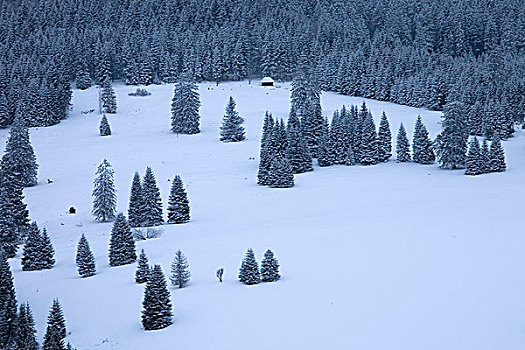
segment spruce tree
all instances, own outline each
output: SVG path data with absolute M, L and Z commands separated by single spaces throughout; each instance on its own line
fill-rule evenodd
M 135 279 L 136 283 L 141 284 L 147 282 L 150 270 L 149 265 L 148 259 L 144 250 L 145 249 L 141 249 L 141 250 L 138 261 L 137 269 L 135 273 Z
M 142 186 L 140 176 L 138 172 L 135 172 L 132 182 L 131 190 L 129 200 L 128 213 L 128 217 L 129 223 L 131 227 L 138 227 L 142 226 L 143 222 L 143 211 L 142 213 L 143 203 Z
M 0 249 L 0 348 L 7 346 L 10 342 L 15 341 L 14 337 L 16 333 L 17 303 L 15 290 L 13 282 L 13 278 L 7 258 L 2 249 Z
M 392 137 L 389 122 L 385 112 L 383 112 L 381 118 L 379 126 L 378 137 L 378 158 L 379 162 L 387 162 L 391 158 L 392 154 Z
M 359 162 L 364 165 L 368 165 L 377 164 L 379 160 L 378 157 L 378 138 L 374 121 L 372 115 L 369 111 L 363 121 L 363 125 L 361 139 L 361 144 L 360 157 Z
M 265 115 L 260 145 L 260 151 L 259 164 L 257 178 L 257 183 L 264 186 L 268 184 L 268 176 L 271 164 L 272 155 L 270 153 L 270 141 L 273 134 L 274 125 L 274 121 L 272 115 L 267 111 Z
M 27 236 L 25 244 L 23 250 L 23 254 L 21 259 L 22 269 L 25 271 L 31 271 L 40 270 L 44 268 L 44 258 L 42 249 L 43 245 L 43 241 L 41 233 L 35 221 L 29 227 Z
M 111 135 L 111 129 L 109 123 L 105 114 L 104 113 L 100 123 L 99 130 L 101 136 L 107 136 Z
M 38 341 L 37 343 L 35 324 L 32 312 L 29 303 L 24 303 L 20 305 L 17 322 L 16 344 L 20 350 L 38 350 L 39 348 Z
M 65 321 L 63 313 L 62 308 L 58 299 L 54 299 L 48 318 L 46 332 L 44 338 L 43 346 L 43 350 L 58 350 L 65 349 L 64 340 L 66 336 L 66 330 Z
M 83 233 L 77 245 L 76 262 L 78 272 L 81 277 L 87 277 L 94 276 L 96 273 L 95 259 L 92 252 L 88 240 Z
M 269 249 L 264 253 L 264 258 L 261 263 L 261 282 L 274 282 L 280 279 L 279 268 L 279 262 L 274 256 L 273 252 Z
M 466 160 L 467 143 L 468 135 L 468 128 L 467 119 L 465 111 L 465 106 L 460 102 L 450 102 L 445 105 L 443 114 L 442 131 L 436 138 L 435 143 L 435 148 L 438 160 L 442 168 L 453 169 L 464 168 Z
M 171 121 L 171 130 L 176 133 L 183 134 L 195 134 L 200 132 L 199 127 L 200 120 L 199 109 L 200 105 L 199 94 L 197 91 L 197 86 L 185 76 L 182 80 L 176 83 L 174 89 L 174 95 L 172 100 L 171 109 L 172 114 Z
M 317 151 L 317 161 L 319 166 L 322 167 L 333 165 L 333 159 L 331 149 L 331 140 L 329 136 L 329 130 L 328 121 L 325 117 L 323 124 L 323 128 L 322 126 L 321 133 L 319 143 Z
M 248 285 L 257 284 L 259 283 L 261 278 L 258 265 L 253 251 L 250 247 L 247 251 L 243 260 L 240 268 L 238 277 L 241 282 Z
M 181 250 L 178 250 L 175 254 L 174 260 L 171 265 L 171 271 L 170 280 L 172 285 L 178 288 L 183 288 L 189 283 L 191 275 L 190 271 L 188 270 L 189 266 L 186 258 Z
M 505 157 L 504 150 L 501 144 L 499 134 L 496 134 L 493 139 L 491 143 L 490 150 L 490 157 L 489 166 L 490 172 L 504 172 L 506 169 Z
M 94 181 L 93 198 L 94 196 L 92 214 L 94 215 L 96 220 L 105 222 L 115 219 L 116 209 L 116 193 L 114 179 L 114 172 L 109 162 L 105 158 L 102 163 L 98 167 L 95 180 Z
M 117 113 L 117 104 L 116 95 L 111 85 L 110 79 L 106 79 L 102 85 L 102 91 L 101 95 L 102 109 L 103 113 L 112 114 Z
M 292 172 L 296 174 L 313 171 L 312 160 L 308 146 L 302 132 L 300 122 L 292 108 L 287 125 L 287 141 L 286 156 L 289 161 Z
M 294 187 L 294 175 L 291 167 L 288 160 L 285 156 L 278 155 L 272 159 L 272 162 L 270 167 L 268 185 L 272 188 L 289 188 Z
M 51 328 L 48 326 L 46 330 L 42 347 L 42 350 L 66 350 L 65 344 L 64 343 L 64 339 L 60 337 L 55 329 Z
M 430 164 L 434 163 L 435 159 L 435 155 L 433 149 L 432 141 L 430 140 L 428 132 L 424 124 L 422 123 L 421 116 L 418 116 L 415 125 L 413 137 L 413 161 L 417 163 L 424 164 Z
M 158 188 L 155 176 L 151 168 L 147 167 L 142 183 L 142 201 L 143 205 L 142 210 L 142 215 L 143 219 L 142 222 L 143 226 L 155 226 L 163 224 L 163 216 L 162 201 L 159 188 Z
M 225 110 L 225 115 L 223 116 L 222 125 L 220 129 L 220 140 L 224 142 L 237 142 L 241 141 L 245 139 L 245 130 L 242 124 L 244 120 L 235 109 L 236 103 L 231 95 Z
M 479 143 L 477 137 L 473 137 L 470 142 L 467 156 L 466 165 L 466 169 L 465 174 L 474 176 L 482 174 L 484 171 L 484 165 Z
M 409 162 L 411 161 L 410 150 L 410 146 L 405 128 L 404 127 L 403 123 L 401 123 L 398 133 L 396 146 L 397 160 L 399 162 Z
M 0 162 L 0 178 L 2 182 L 9 181 L 14 185 L 21 187 L 28 187 L 37 185 L 37 172 L 38 166 L 33 148 L 30 141 L 29 129 L 24 124 L 22 117 L 18 116 L 10 129 L 9 136 L 6 145 L 4 154 Z
M 352 144 L 349 144 L 347 151 L 345 163 L 345 165 L 350 166 L 352 166 L 356 164 L 355 153 L 354 153 Z
M 345 164 L 346 156 L 347 156 L 348 142 L 346 127 L 339 111 L 335 111 L 333 115 L 329 133 L 330 143 L 330 151 L 334 164 Z
M 135 262 L 136 260 L 135 244 L 131 230 L 127 221 L 123 213 L 119 213 L 117 216 L 112 228 L 110 241 L 109 254 L 109 262 L 110 266 L 119 266 L 129 264 Z
M 142 317 L 142 324 L 145 330 L 156 330 L 165 328 L 172 324 L 172 307 L 170 299 L 170 294 L 168 290 L 165 278 L 160 265 L 154 265 L 147 282 L 144 293 Z
M 54 266 L 55 262 L 54 256 L 55 252 L 52 243 L 45 227 L 44 227 L 42 231 L 42 244 L 41 248 L 42 258 L 42 267 L 45 269 L 50 269 Z
M 0 251 L 2 249 L 7 259 L 15 256 L 18 249 L 18 246 L 20 239 L 19 231 L 15 219 L 12 214 L 13 212 L 13 207 L 8 198 L 10 192 L 8 186 L 6 184 L 0 183 Z
M 167 222 L 170 224 L 177 224 L 186 222 L 190 220 L 190 210 L 189 201 L 181 179 L 179 175 L 176 175 L 173 180 L 168 201 L 168 209 L 167 207 L 168 218 Z
M 490 151 L 488 143 L 486 138 L 483 138 L 483 140 L 481 148 L 481 156 L 483 163 L 483 173 L 489 173 L 490 171 Z

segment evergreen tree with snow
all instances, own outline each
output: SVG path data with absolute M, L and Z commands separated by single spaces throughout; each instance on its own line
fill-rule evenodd
M 415 125 L 413 137 L 413 161 L 417 163 L 424 164 L 432 164 L 435 160 L 435 156 L 433 148 L 432 142 L 429 137 L 428 131 L 422 121 L 421 116 L 418 116 Z
M 468 127 L 464 104 L 460 102 L 450 102 L 445 105 L 444 109 L 442 125 L 442 132 L 436 137 L 435 144 L 435 148 L 438 160 L 442 168 L 451 169 L 465 168 L 468 133 Z
M 483 174 L 484 170 L 484 165 L 479 143 L 477 137 L 473 137 L 470 142 L 467 156 L 466 165 L 466 169 L 465 174 L 473 176 Z
M 45 227 L 44 227 L 42 231 L 42 242 L 41 251 L 43 260 L 42 261 L 42 268 L 46 269 L 50 269 L 54 266 L 55 262 L 54 256 L 55 252 L 52 243 Z
M 272 161 L 268 177 L 269 177 L 268 183 L 269 187 L 274 188 L 289 188 L 294 187 L 294 174 L 288 160 L 285 156 L 278 155 L 272 159 Z
M 279 268 L 279 262 L 274 256 L 273 252 L 269 249 L 264 253 L 264 258 L 261 263 L 261 268 L 260 272 L 261 276 L 261 282 L 274 282 L 280 279 Z
M 242 124 L 244 120 L 235 109 L 236 103 L 231 95 L 225 110 L 225 115 L 223 116 L 222 125 L 220 129 L 220 140 L 224 142 L 237 142 L 241 141 L 245 139 L 245 130 Z
M 296 174 L 313 171 L 312 160 L 307 143 L 303 136 L 300 122 L 292 107 L 287 125 L 287 141 L 286 156 L 289 161 L 292 172 Z
M 105 158 L 102 163 L 98 167 L 96 174 L 92 196 L 94 197 L 92 213 L 95 217 L 96 220 L 104 222 L 112 220 L 115 218 L 116 210 L 116 193 L 114 179 L 114 172 L 109 162 Z
M 138 261 L 137 269 L 135 273 L 135 279 L 136 283 L 141 284 L 147 282 L 150 270 L 149 266 L 149 262 L 146 254 L 143 248 L 141 250 Z
M 268 176 L 271 164 L 272 156 L 270 153 L 270 141 L 273 134 L 274 125 L 274 121 L 272 115 L 267 111 L 266 111 L 264 120 L 262 136 L 261 135 L 259 164 L 257 178 L 257 183 L 264 186 L 268 184 Z
M 100 135 L 103 136 L 107 136 L 111 135 L 111 129 L 109 123 L 105 114 L 103 114 L 99 128 Z
M 172 324 L 172 308 L 169 290 L 168 292 L 166 281 L 160 265 L 154 265 L 150 273 L 145 289 L 143 301 L 142 324 L 145 330 L 156 330 L 165 328 Z
M 399 162 L 409 162 L 411 161 L 410 150 L 410 146 L 406 131 L 404 127 L 403 123 L 401 123 L 398 133 L 397 138 L 396 148 L 397 160 Z
M 174 95 L 172 100 L 171 109 L 172 114 L 171 121 L 171 129 L 174 133 L 183 134 L 195 134 L 200 132 L 199 128 L 200 118 L 199 111 L 200 103 L 199 94 L 197 91 L 197 85 L 184 76 L 182 80 L 176 83 L 174 89 Z
M 128 211 L 128 215 L 129 225 L 132 227 L 140 227 L 143 223 L 143 210 L 142 212 L 143 205 L 143 201 L 142 186 L 140 176 L 138 172 L 135 172 L 132 183 L 129 200 Z
M 158 188 L 155 176 L 151 168 L 147 167 L 142 183 L 142 215 L 143 219 L 142 222 L 143 226 L 157 226 L 163 224 L 163 216 L 162 201 L 159 188 Z
M 486 138 L 483 138 L 483 140 L 481 148 L 481 156 L 483 164 L 483 173 L 489 173 L 490 171 L 490 151 L 488 143 Z
M 109 262 L 110 266 L 119 266 L 132 263 L 136 261 L 136 257 L 135 244 L 131 230 L 127 221 L 123 213 L 119 213 L 117 216 L 112 228 L 109 249 Z
M 354 153 L 352 144 L 349 144 L 347 151 L 345 162 L 345 165 L 350 166 L 352 166 L 356 164 L 355 153 Z
M 64 339 L 60 337 L 55 329 L 48 326 L 46 330 L 42 347 L 42 350 L 66 350 L 65 344 L 64 343 Z
M 43 346 L 43 350 L 56 350 L 65 349 L 64 340 L 66 336 L 66 328 L 65 321 L 63 313 L 62 308 L 58 299 L 54 299 L 48 318 L 46 332 L 44 338 Z
M 23 250 L 23 254 L 21 259 L 22 269 L 24 271 L 31 271 L 40 270 L 44 268 L 44 260 L 42 248 L 43 248 L 43 241 L 41 233 L 35 221 L 29 227 L 27 235 L 25 244 Z
M 116 95 L 111 84 L 110 79 L 106 79 L 102 85 L 102 91 L 101 95 L 102 109 L 103 113 L 112 114 L 117 113 L 117 104 Z
M 175 254 L 174 260 L 171 265 L 171 271 L 170 280 L 172 285 L 178 288 L 184 288 L 188 284 L 190 280 L 191 274 L 189 270 L 189 265 L 186 258 L 181 250 L 178 250 Z
M 9 197 L 12 193 L 10 190 L 11 188 L 8 183 L 0 183 L 0 250 L 3 250 L 6 257 L 11 258 L 15 256 L 18 249 L 18 246 L 20 239 L 19 229 L 14 216 L 15 208 Z
M 76 262 L 78 272 L 81 277 L 88 277 L 96 275 L 96 270 L 95 259 L 92 252 L 88 240 L 83 233 L 77 245 Z
M 24 303 L 20 305 L 19 310 L 17 322 L 16 343 L 19 350 L 39 350 L 39 345 L 37 341 L 36 334 L 35 324 L 32 312 L 29 303 Z
M 170 224 L 175 224 L 184 223 L 190 220 L 190 210 L 189 201 L 181 179 L 179 175 L 176 175 L 173 180 L 168 201 L 168 209 L 167 207 L 168 218 L 167 222 Z
M 379 162 L 387 162 L 391 158 L 392 154 L 392 137 L 389 122 L 385 112 L 383 112 L 380 121 L 378 135 L 378 158 Z
M 330 166 L 334 163 L 331 150 L 331 140 L 329 136 L 329 127 L 328 120 L 325 118 L 324 120 L 319 143 L 318 148 L 317 161 L 319 166 L 322 167 Z
M 505 157 L 504 150 L 501 144 L 499 134 L 496 134 L 493 139 L 491 143 L 489 155 L 490 155 L 489 166 L 490 172 L 504 172 L 506 169 Z
M 77 72 L 75 81 L 76 87 L 77 89 L 84 90 L 88 89 L 91 85 L 91 79 L 90 75 L 88 71 L 84 69 L 82 69 Z
M 241 282 L 248 285 L 259 284 L 261 277 L 259 269 L 253 250 L 250 247 L 247 251 L 243 260 L 240 268 L 238 277 Z
M 38 166 L 33 148 L 30 141 L 29 129 L 24 124 L 22 118 L 18 116 L 15 121 L 10 130 L 8 139 L 6 145 L 4 154 L 0 162 L 0 178 L 2 182 L 7 181 L 11 181 L 13 185 L 20 187 L 28 187 L 37 185 L 37 172 Z
M 16 294 L 14 286 L 12 273 L 6 256 L 2 249 L 0 249 L 0 348 L 3 348 L 15 340 L 14 337 L 16 333 L 17 305 Z
M 359 162 L 364 165 L 370 165 L 379 163 L 378 154 L 378 138 L 374 121 L 372 115 L 369 111 L 363 121 L 363 125 L 361 138 L 361 142 L 360 157 Z

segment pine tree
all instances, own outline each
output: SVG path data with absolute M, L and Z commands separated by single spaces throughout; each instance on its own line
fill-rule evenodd
M 35 324 L 32 312 L 29 303 L 24 303 L 20 305 L 17 323 L 16 343 L 19 350 L 38 350 L 39 348 L 38 341 L 37 343 Z
M 258 265 L 253 251 L 250 247 L 247 251 L 241 265 L 239 272 L 239 280 L 243 283 L 248 285 L 257 284 L 259 283 L 261 278 Z
M 287 125 L 287 141 L 286 156 L 289 161 L 292 172 L 296 174 L 313 171 L 312 160 L 305 138 L 303 136 L 300 122 L 292 108 Z
M 171 265 L 171 271 L 170 280 L 172 285 L 178 288 L 183 288 L 189 283 L 191 275 L 190 271 L 188 270 L 189 266 L 186 258 L 181 250 L 178 250 L 175 254 L 174 260 Z
M 95 259 L 92 252 L 88 241 L 84 234 L 82 234 L 77 246 L 76 263 L 79 275 L 82 277 L 87 277 L 94 276 L 96 273 Z
M 273 252 L 269 249 L 264 253 L 264 258 L 261 263 L 261 282 L 274 282 L 280 279 L 279 268 L 279 262 L 274 256 Z
M 418 116 L 415 125 L 413 139 L 413 161 L 417 163 L 424 164 L 430 164 L 434 163 L 435 159 L 435 155 L 433 149 L 432 141 L 430 140 L 428 132 L 424 124 L 422 123 L 421 116 Z
M 490 171 L 490 151 L 488 143 L 486 138 L 484 138 L 482 143 L 481 150 L 481 156 L 483 164 L 483 173 L 489 173 Z
M 479 143 L 477 137 L 473 137 L 469 145 L 466 163 L 466 169 L 465 174 L 468 175 L 473 175 L 473 176 L 482 174 L 484 171 L 484 165 Z
M 131 227 L 140 227 L 143 222 L 143 212 L 142 214 L 143 203 L 142 186 L 140 176 L 138 172 L 135 172 L 132 182 L 131 190 L 129 200 L 128 213 L 128 217 L 129 223 Z
M 409 162 L 411 161 L 410 150 L 410 146 L 405 128 L 404 127 L 403 123 L 401 123 L 398 133 L 396 146 L 397 160 L 399 162 Z
M 43 228 L 42 233 L 42 242 L 41 251 L 43 260 L 42 261 L 42 267 L 45 269 L 50 269 L 54 266 L 55 262 L 54 256 L 55 252 L 48 234 L 46 228 Z
M 190 220 L 190 210 L 189 201 L 181 179 L 179 175 L 176 175 L 173 179 L 168 202 L 168 209 L 167 207 L 168 218 L 167 222 L 170 224 L 177 224 L 186 222 Z
M 291 167 L 288 160 L 285 156 L 278 155 L 272 159 L 272 162 L 270 167 L 268 185 L 272 188 L 289 188 L 294 187 L 294 175 Z
M 196 84 L 190 81 L 186 77 L 175 84 L 174 93 L 171 106 L 172 117 L 171 118 L 171 130 L 176 133 L 185 134 L 195 134 L 200 132 L 199 128 L 200 118 L 199 112 L 200 102 Z
M 465 106 L 460 102 L 450 102 L 445 105 L 443 116 L 442 131 L 436 138 L 435 143 L 435 148 L 441 168 L 453 169 L 464 168 L 466 160 L 467 143 L 468 135 L 468 129 L 467 120 L 465 112 Z
M 245 130 L 242 124 L 244 120 L 235 109 L 236 103 L 231 95 L 225 110 L 225 114 L 222 121 L 222 125 L 220 129 L 220 140 L 224 142 L 237 142 L 241 141 L 245 139 Z
M 490 160 L 489 162 L 490 172 L 504 172 L 506 169 L 505 157 L 504 150 L 501 144 L 500 138 L 498 134 L 496 134 L 493 139 L 491 143 L 490 150 Z
M 6 181 L 10 181 L 15 185 L 19 187 L 28 187 L 37 185 L 37 172 L 38 166 L 33 148 L 30 141 L 29 129 L 24 124 L 22 118 L 18 116 L 11 128 L 5 149 L 5 152 L 0 162 L 0 178 L 2 182 Z
M 4 252 L 0 248 L 0 348 L 2 348 L 14 340 L 14 336 L 16 332 L 17 304 L 15 289 L 14 287 L 12 274 Z
M 114 181 L 114 172 L 109 162 L 105 158 L 102 163 L 99 165 L 94 182 L 93 197 L 94 197 L 92 214 L 94 215 L 96 220 L 101 221 L 109 221 L 115 219 L 116 207 L 116 193 Z
M 375 124 L 373 120 L 372 114 L 368 112 L 363 122 L 360 157 L 359 162 L 364 165 L 370 165 L 378 163 L 378 139 Z
M 172 324 L 172 307 L 170 299 L 170 294 L 168 290 L 164 275 L 160 266 L 161 265 L 155 265 L 151 271 L 145 289 L 143 303 L 142 320 L 142 324 L 145 330 L 156 330 L 165 328 Z
M 65 321 L 63 313 L 62 308 L 58 299 L 54 299 L 48 318 L 47 326 L 43 344 L 43 350 L 58 350 L 65 349 L 64 340 L 66 336 L 66 330 Z
M 119 213 L 116 218 L 111 233 L 109 252 L 109 262 L 110 266 L 119 266 L 129 264 L 135 262 L 136 260 L 135 244 L 131 230 L 123 213 Z
M 385 112 L 383 112 L 381 117 L 378 134 L 378 158 L 379 162 L 387 162 L 391 158 L 392 154 L 392 137 L 389 122 Z
M 104 113 L 99 127 L 100 135 L 103 136 L 107 136 L 111 135 L 111 129 L 109 123 L 105 114 Z
M 117 104 L 116 95 L 112 87 L 109 79 L 107 79 L 103 82 L 102 87 L 101 99 L 102 101 L 102 109 L 103 113 L 112 114 L 117 113 Z
M 151 168 L 147 167 L 142 183 L 142 201 L 143 205 L 142 210 L 142 215 L 143 219 L 142 222 L 143 226 L 155 226 L 163 224 L 163 216 L 162 201 L 159 188 L 158 188 L 155 176 Z
M 42 248 L 43 248 L 43 241 L 41 233 L 35 221 L 30 226 L 28 232 L 25 245 L 24 246 L 22 258 L 21 257 L 22 269 L 25 271 L 31 271 L 40 270 L 44 268 L 44 260 Z
M 148 259 L 144 250 L 145 249 L 141 249 L 141 250 L 138 261 L 137 269 L 135 273 L 135 279 L 136 283 L 141 284 L 147 282 L 150 270 L 149 265 Z
M 272 155 L 270 153 L 270 141 L 273 134 L 274 125 L 274 121 L 270 112 L 266 112 L 264 120 L 262 136 L 261 135 L 260 150 L 259 165 L 257 177 L 257 183 L 264 186 L 268 184 L 268 176 L 271 164 Z

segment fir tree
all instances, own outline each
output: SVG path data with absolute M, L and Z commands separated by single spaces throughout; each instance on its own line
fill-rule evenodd
M 409 162 L 411 161 L 410 150 L 410 146 L 405 128 L 404 127 L 403 123 L 401 123 L 398 133 L 396 146 L 397 160 L 399 162 Z
M 150 270 L 149 265 L 148 259 L 144 250 L 145 249 L 141 249 L 141 250 L 138 261 L 137 269 L 135 273 L 135 279 L 136 283 L 141 284 L 147 282 Z
M 473 176 L 482 174 L 484 171 L 484 165 L 479 143 L 477 137 L 473 137 L 469 145 L 466 163 L 466 169 L 465 174 L 468 175 L 473 175 Z
M 172 117 L 171 118 L 171 130 L 176 133 L 183 134 L 195 134 L 200 132 L 199 128 L 200 118 L 199 112 L 200 102 L 196 84 L 190 81 L 186 77 L 175 84 L 174 93 L 171 106 Z
M 379 162 L 387 162 L 391 158 L 392 154 L 392 137 L 389 122 L 385 112 L 383 112 L 381 118 L 379 126 L 378 137 L 378 158 Z
M 99 165 L 94 182 L 93 197 L 94 197 L 92 214 L 94 215 L 96 220 L 101 221 L 109 221 L 115 219 L 116 209 L 116 193 L 114 181 L 114 172 L 109 162 L 105 158 L 102 163 Z
M 20 350 L 38 350 L 39 348 L 38 341 L 37 343 L 35 324 L 32 312 L 29 303 L 24 303 L 20 305 L 17 322 L 16 344 Z
M 330 127 L 329 135 L 330 143 L 330 151 L 334 164 L 344 164 L 346 159 L 348 146 L 348 141 L 347 136 L 346 127 L 339 111 L 335 111 L 333 115 L 332 121 Z
M 10 192 L 8 186 L 6 184 L 0 183 L 0 250 L 2 250 L 7 258 L 11 258 L 15 256 L 18 246 L 20 238 L 19 232 L 13 215 L 13 207 L 8 198 Z
M 77 71 L 75 82 L 76 86 L 77 89 L 84 90 L 88 89 L 91 85 L 91 78 L 89 74 L 89 72 L 84 69 Z
M 270 167 L 268 185 L 272 188 L 289 188 L 294 187 L 294 175 L 291 167 L 288 160 L 285 156 L 278 155 L 272 159 L 272 162 Z
M 42 350 L 66 350 L 66 348 L 64 344 L 64 339 L 62 338 L 58 335 L 56 330 L 48 325 L 44 338 L 43 344 L 42 346 Z
M 143 211 L 142 213 L 143 203 L 142 186 L 140 176 L 138 172 L 135 172 L 132 182 L 131 190 L 129 200 L 128 213 L 128 217 L 129 223 L 131 227 L 140 227 L 143 222 Z
M 52 243 L 48 234 L 46 228 L 43 228 L 42 233 L 42 244 L 41 248 L 42 258 L 42 267 L 45 269 L 50 269 L 54 266 L 55 262 L 54 256 L 55 252 Z
M 361 146 L 360 157 L 359 162 L 364 165 L 370 165 L 378 163 L 378 139 L 375 124 L 373 120 L 372 114 L 368 112 L 363 122 L 362 134 L 361 139 Z
M 142 222 L 143 226 L 156 226 L 163 223 L 163 216 L 162 201 L 159 188 L 158 188 L 155 176 L 151 168 L 147 167 L 142 183 L 142 201 L 143 205 L 142 210 L 142 215 L 143 219 Z
M 116 218 L 111 233 L 109 252 L 109 262 L 110 266 L 119 266 L 129 264 L 135 262 L 136 260 L 135 244 L 131 230 L 123 213 L 119 213 Z
M 481 156 L 483 164 L 483 173 L 489 173 L 490 171 L 490 151 L 488 143 L 486 138 L 484 138 L 482 143 L 481 150 Z
M 491 143 L 490 150 L 490 159 L 489 164 L 490 172 L 504 172 L 506 169 L 505 157 L 504 150 L 501 144 L 500 138 L 498 134 L 496 134 L 493 139 Z
M 273 252 L 269 249 L 264 253 L 264 258 L 261 263 L 261 282 L 274 282 L 280 279 L 279 268 L 279 262 L 274 256 Z
M 222 121 L 222 125 L 220 129 L 220 140 L 224 142 L 237 142 L 241 141 L 245 139 L 245 130 L 242 124 L 244 120 L 235 109 L 236 103 L 231 95 L 225 110 L 225 114 Z
M 413 139 L 413 161 L 417 163 L 424 164 L 430 164 L 434 163 L 435 159 L 435 155 L 433 149 L 432 141 L 430 140 L 428 132 L 424 124 L 422 123 L 421 116 L 418 116 L 415 125 Z
M 355 153 L 354 153 L 352 144 L 349 144 L 347 151 L 346 159 L 345 161 L 345 165 L 350 166 L 352 166 L 356 164 Z
M 87 277 L 94 276 L 96 273 L 95 259 L 92 252 L 88 241 L 84 234 L 82 234 L 77 246 L 76 263 L 79 275 L 82 277 Z
M 300 122 L 292 108 L 287 125 L 287 141 L 286 156 L 289 161 L 292 172 L 296 174 L 313 171 L 312 160 L 305 138 L 303 136 Z
M 16 333 L 17 303 L 15 290 L 13 282 L 13 278 L 7 258 L 2 250 L 0 248 L 0 348 L 6 346 L 11 342 L 15 340 L 14 337 Z
M 274 121 L 270 112 L 266 112 L 264 120 L 262 136 L 261 135 L 260 150 L 259 165 L 257 177 L 257 183 L 260 185 L 268 185 L 268 176 L 271 164 L 272 155 L 270 153 L 270 141 L 273 134 L 274 125 Z
M 22 118 L 18 116 L 10 130 L 8 139 L 6 145 L 4 154 L 0 162 L 0 178 L 2 182 L 7 181 L 11 181 L 13 185 L 20 187 L 28 187 L 37 185 L 37 172 L 38 166 L 33 148 L 30 141 L 29 129 L 24 124 Z
M 64 340 L 66 336 L 66 330 L 65 321 L 63 313 L 62 308 L 58 299 L 54 299 L 48 318 L 46 332 L 44 338 L 43 346 L 43 350 L 54 350 L 65 349 Z
M 465 108 L 463 104 L 459 102 L 450 102 L 445 105 L 443 116 L 442 131 L 436 138 L 435 143 L 435 148 L 441 168 L 453 169 L 464 168 L 466 159 L 468 131 L 467 119 L 465 113 Z
M 109 79 L 107 79 L 103 82 L 102 87 L 101 99 L 102 103 L 102 109 L 103 113 L 112 114 L 117 113 L 117 102 L 115 93 L 112 87 Z
M 145 330 L 156 330 L 165 328 L 172 324 L 172 307 L 170 299 L 170 294 L 168 290 L 164 275 L 160 266 L 161 265 L 155 265 L 151 271 L 145 289 L 143 303 L 142 320 L 142 324 Z
M 172 285 L 178 288 L 183 288 L 189 283 L 191 275 L 190 271 L 188 270 L 189 266 L 186 258 L 181 250 L 178 250 L 175 254 L 174 260 L 171 265 L 171 271 L 170 280 Z
M 333 165 L 333 159 L 331 150 L 331 140 L 329 136 L 329 131 L 328 120 L 324 118 L 323 126 L 318 147 L 317 161 L 319 166 L 322 167 Z
M 247 250 L 245 257 L 242 262 L 239 272 L 239 280 L 243 283 L 248 285 L 257 284 L 259 283 L 261 278 L 258 265 L 253 251 L 251 248 Z
M 173 180 L 168 201 L 168 209 L 167 207 L 168 218 L 167 222 L 170 224 L 177 224 L 186 222 L 190 220 L 190 210 L 189 201 L 181 179 L 179 175 L 176 175 Z
M 104 113 L 99 127 L 100 135 L 103 136 L 107 136 L 111 135 L 111 129 L 109 123 L 105 114 Z
M 35 221 L 30 226 L 28 232 L 25 245 L 24 246 L 22 258 L 21 257 L 22 269 L 25 271 L 30 271 L 39 270 L 43 269 L 45 264 L 42 250 L 43 246 L 43 241 L 41 233 Z

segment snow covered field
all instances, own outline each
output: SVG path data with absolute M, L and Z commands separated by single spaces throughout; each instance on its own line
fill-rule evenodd
M 39 186 L 24 190 L 32 219 L 48 229 L 55 248 L 57 263 L 51 271 L 21 272 L 19 255 L 11 260 L 18 300 L 31 302 L 41 342 L 52 298 L 59 297 L 64 310 L 71 343 L 80 349 L 335 349 L 464 350 L 523 349 L 525 345 L 525 247 L 523 203 L 525 196 L 525 133 L 520 130 L 512 140 L 503 143 L 507 157 L 507 172 L 468 177 L 461 171 L 441 171 L 436 164 L 428 166 L 391 162 L 374 166 L 333 166 L 297 176 L 295 189 L 272 189 L 256 185 L 260 133 L 265 109 L 286 119 L 289 109 L 289 83 L 270 90 L 246 82 L 201 84 L 201 135 L 177 136 L 169 131 L 172 85 L 146 87 L 151 97 L 128 97 L 135 87 L 117 85 L 118 114 L 108 116 L 114 135 L 99 137 L 98 90 L 74 91 L 71 117 L 54 127 L 31 129 L 32 142 L 39 162 Z M 166 206 L 170 178 L 179 173 L 187 187 L 193 218 L 187 225 L 164 225 L 161 238 L 136 243 L 147 251 L 150 263 L 160 263 L 167 274 L 176 249 L 182 249 L 189 261 L 193 281 L 183 290 L 171 289 L 175 324 L 161 331 L 143 331 L 140 321 L 143 286 L 134 283 L 135 264 L 111 269 L 108 264 L 107 251 L 111 224 L 95 223 L 90 213 L 92 183 L 97 166 L 106 157 L 115 170 L 119 211 L 126 211 L 133 172 L 153 168 Z M 282 279 L 276 283 L 246 286 L 237 281 L 238 269 L 246 248 L 253 247 L 259 262 L 266 248 L 272 248 L 280 262 Z M 432 138 L 440 131 L 440 113 L 366 99 L 377 123 L 382 111 L 386 111 L 395 137 L 400 121 L 405 123 L 410 139 L 416 116 L 421 114 Z M 228 96 L 236 98 L 237 109 L 246 121 L 247 141 L 226 145 L 218 141 L 218 131 Z M 75 264 L 76 245 L 82 232 L 86 234 L 97 260 L 97 276 L 85 279 L 78 277 Z M 323 113 L 328 116 L 343 105 L 361 104 L 363 99 L 324 93 L 322 97 Z M 225 283 L 219 284 L 214 275 L 217 267 L 225 267 Z M 0 141 L 4 145 L 8 131 L 0 130 Z M 77 215 L 67 215 L 69 206 L 77 207 Z M 80 113 L 95 108 L 92 114 Z

